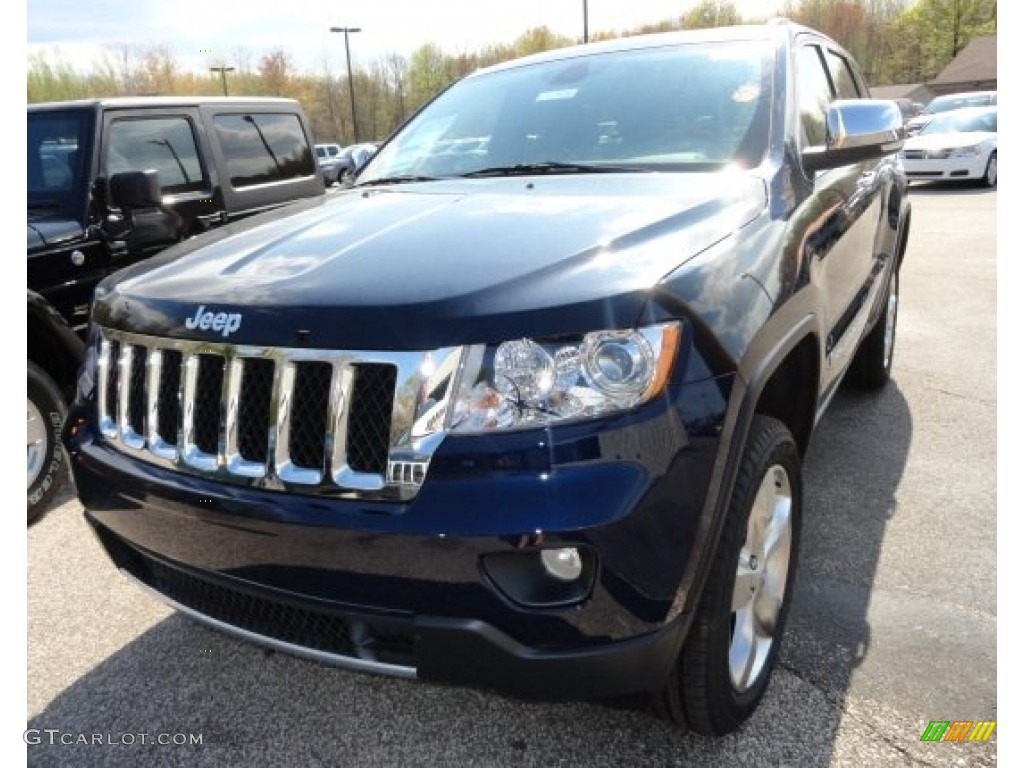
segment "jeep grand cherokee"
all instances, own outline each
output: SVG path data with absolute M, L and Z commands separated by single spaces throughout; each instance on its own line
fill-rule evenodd
M 185 613 L 250 641 L 344 667 L 430 680 L 491 686 L 528 696 L 585 697 L 650 693 L 665 716 L 703 732 L 728 733 L 750 715 L 765 690 L 781 641 L 795 573 L 803 511 L 801 460 L 816 422 L 844 376 L 868 387 L 885 385 L 893 359 L 900 267 L 911 215 L 899 159 L 903 122 L 895 102 L 872 101 L 855 63 L 835 43 L 803 27 L 775 24 L 625 39 L 554 51 L 475 72 L 437 97 L 384 145 L 347 190 L 291 216 L 270 215 L 179 246 L 102 284 L 94 302 L 88 354 L 66 436 L 81 499 L 104 548 L 123 572 Z

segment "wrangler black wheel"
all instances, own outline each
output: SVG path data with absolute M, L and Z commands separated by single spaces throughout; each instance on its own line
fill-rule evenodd
M 28 525 L 37 521 L 49 507 L 52 500 L 66 481 L 67 472 L 63 449 L 60 444 L 60 432 L 66 412 L 65 404 L 58 388 L 49 375 L 42 368 L 28 361 L 27 410 L 27 510 Z

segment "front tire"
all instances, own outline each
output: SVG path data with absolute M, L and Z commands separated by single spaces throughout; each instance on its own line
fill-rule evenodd
M 997 154 L 994 152 L 989 156 L 984 173 L 981 180 L 981 185 L 988 188 L 995 188 L 997 185 Z
M 62 395 L 50 376 L 40 367 L 29 360 L 28 364 L 27 409 L 28 413 L 27 440 L 28 473 L 27 478 L 27 521 L 29 525 L 37 521 L 48 509 L 54 497 L 63 486 L 67 479 L 65 456 L 60 443 L 60 433 L 66 413 L 66 408 Z
M 669 681 L 655 699 L 655 711 L 682 726 L 704 734 L 721 735 L 735 730 L 754 712 L 767 687 L 785 627 L 797 564 L 802 515 L 802 481 L 800 455 L 794 439 L 784 424 L 774 418 L 758 415 L 753 421 L 713 564 L 688 636 Z

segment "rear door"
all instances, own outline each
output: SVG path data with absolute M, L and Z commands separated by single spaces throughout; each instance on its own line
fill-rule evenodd
M 221 208 L 213 193 L 217 180 L 201 137 L 202 125 L 195 107 L 168 107 L 148 109 L 108 111 L 104 117 L 100 171 L 106 179 L 119 172 L 157 170 L 164 201 L 162 207 L 132 212 L 132 225 L 121 237 L 113 236 L 112 241 L 123 244 L 112 248 L 112 267 L 119 268 L 150 256 L 172 244 L 204 230 L 213 222 L 219 220 Z M 119 225 L 117 218 L 124 213 L 110 208 L 104 228 L 110 233 L 116 233 Z
M 806 234 L 806 245 L 810 252 L 812 278 L 822 290 L 826 304 L 827 337 L 826 342 L 827 363 L 823 375 L 823 393 L 833 387 L 851 360 L 866 324 L 881 265 L 875 250 L 875 234 L 882 207 L 883 177 L 880 170 L 883 160 L 869 160 L 813 174 L 813 204 L 819 212 Z M 832 100 L 862 98 L 862 90 L 844 56 L 812 39 L 803 38 L 797 50 L 797 81 L 801 142 L 803 147 L 825 145 L 825 113 Z

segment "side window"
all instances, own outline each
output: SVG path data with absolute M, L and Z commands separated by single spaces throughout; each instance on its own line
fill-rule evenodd
M 223 153 L 230 183 L 236 189 L 277 181 L 312 176 L 315 172 L 314 159 L 299 118 L 296 114 L 276 114 L 218 115 L 214 117 L 214 124 Z
M 844 99 L 856 99 L 860 97 L 856 83 L 846 59 L 829 50 L 827 57 L 832 78 L 839 98 Z
M 827 108 L 832 100 L 831 86 L 817 47 L 808 45 L 800 48 L 798 54 L 798 77 L 797 81 L 799 113 L 802 132 L 803 146 L 817 146 L 824 145 L 826 140 L 826 129 L 825 124 Z
M 162 192 L 166 194 L 206 190 L 209 186 L 204 173 L 191 123 L 186 117 L 160 117 L 156 118 L 125 118 L 114 120 L 110 126 L 105 170 L 107 177 L 116 173 L 131 171 L 156 170 L 159 174 Z

